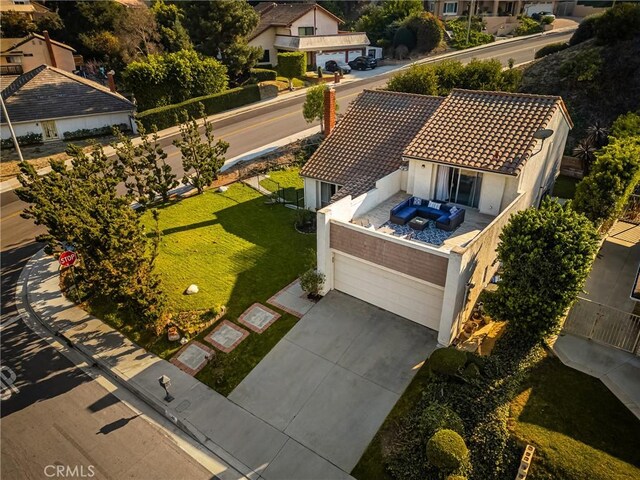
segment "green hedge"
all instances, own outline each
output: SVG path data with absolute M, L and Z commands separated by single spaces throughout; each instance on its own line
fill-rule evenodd
M 41 144 L 43 141 L 41 134 L 31 132 L 24 135 L 16 137 L 19 145 L 22 146 L 37 144 Z M 2 149 L 14 148 L 13 140 L 10 136 L 9 138 L 0 140 L 0 145 Z
M 543 57 L 563 50 L 569 47 L 569 43 L 558 42 L 560 43 L 554 43 L 546 45 L 540 48 L 535 54 L 535 58 L 538 59 Z
M 436 432 L 429 440 L 426 447 L 426 452 L 428 461 L 442 472 L 451 473 L 461 468 L 468 458 L 469 452 L 463 438 L 457 432 L 448 429 L 444 429 Z
M 173 126 L 179 123 L 178 116 L 183 111 L 187 111 L 188 115 L 198 116 L 199 112 L 199 103 L 203 104 L 207 115 L 219 113 L 230 109 L 239 107 L 260 100 L 260 94 L 258 85 L 249 85 L 249 86 L 234 88 L 221 93 L 194 98 L 184 102 L 177 104 L 160 107 L 145 111 L 137 115 L 137 120 L 139 120 L 146 130 L 151 130 L 154 125 L 160 130 Z
M 90 129 L 81 129 L 73 131 L 63 133 L 63 138 L 65 141 L 72 140 L 87 138 L 92 138 L 109 135 L 113 134 L 113 128 L 117 128 L 120 132 L 125 132 L 130 130 L 130 126 L 124 123 L 117 125 L 108 125 L 103 127 Z
M 256 82 L 271 81 L 275 81 L 277 77 L 277 72 L 274 70 L 259 68 L 252 68 L 250 72 L 251 79 Z

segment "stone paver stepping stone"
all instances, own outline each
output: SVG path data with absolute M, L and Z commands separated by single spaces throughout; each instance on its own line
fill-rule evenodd
M 306 314 L 316 303 L 307 298 L 307 294 L 301 288 L 299 279 L 297 279 L 267 300 L 268 303 L 299 318 Z
M 206 365 L 209 360 L 215 353 L 212 349 L 197 341 L 192 341 L 183 347 L 170 361 L 179 368 L 189 374 L 194 376 Z
M 239 317 L 238 321 L 257 333 L 262 333 L 273 323 L 280 317 L 280 314 L 259 303 L 255 303 L 250 307 Z
M 220 350 L 226 353 L 230 352 L 245 338 L 249 335 L 249 332 L 234 324 L 227 320 L 225 320 L 208 335 L 205 338 L 207 341 Z

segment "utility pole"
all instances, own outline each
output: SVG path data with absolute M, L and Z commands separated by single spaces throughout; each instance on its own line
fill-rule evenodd
M 18 154 L 19 159 L 22 163 L 23 157 L 13 128 L 5 105 L 4 100 L 0 94 L 0 102 L 2 109 L 3 115 L 5 116 L 15 148 Z
M 466 41 L 468 47 L 469 42 L 471 25 L 472 15 L 474 4 L 474 0 L 471 0 L 468 15 L 468 25 Z

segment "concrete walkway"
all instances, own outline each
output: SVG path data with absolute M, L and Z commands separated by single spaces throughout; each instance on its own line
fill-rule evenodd
M 558 357 L 565 365 L 600 379 L 623 404 L 635 415 L 640 419 L 640 358 L 624 351 L 596 343 L 587 339 L 568 334 L 564 334 L 558 338 L 553 348 Z
M 349 475 L 321 456 L 307 448 L 289 436 L 208 387 L 168 362 L 135 345 L 118 332 L 74 305 L 63 296 L 59 287 L 58 264 L 53 258 L 40 251 L 27 264 L 20 277 L 17 290 L 18 311 L 21 316 L 33 316 L 53 332 L 60 336 L 100 366 L 103 370 L 202 444 L 229 467 L 218 475 L 222 480 L 245 478 L 270 480 L 289 479 L 349 479 Z M 162 374 L 171 378 L 170 392 L 176 398 L 170 403 L 164 402 L 164 393 L 157 381 Z
M 437 346 L 437 332 L 337 291 L 331 291 L 301 319 L 234 390 L 229 398 L 306 447 L 326 458 L 346 472 L 353 469 L 387 416 L 417 372 L 419 367 Z

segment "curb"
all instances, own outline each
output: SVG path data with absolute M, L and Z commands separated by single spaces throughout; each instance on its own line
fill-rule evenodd
M 134 381 L 126 378 L 102 359 L 93 357 L 82 344 L 75 344 L 64 335 L 64 330 L 56 330 L 34 311 L 31 305 L 29 297 L 29 282 L 34 260 L 47 256 L 43 249 L 32 256 L 23 269 L 17 282 L 15 295 L 17 314 L 26 323 L 30 321 L 36 321 L 55 337 L 60 339 L 70 348 L 78 352 L 86 359 L 87 363 L 96 366 L 118 385 L 125 388 L 149 406 L 169 420 L 190 437 L 196 441 L 219 459 L 221 463 L 226 464 L 231 473 L 237 474 L 239 478 L 257 479 L 259 474 L 212 441 L 187 420 L 171 413 L 164 403 L 159 401 L 142 387 L 134 385 Z

